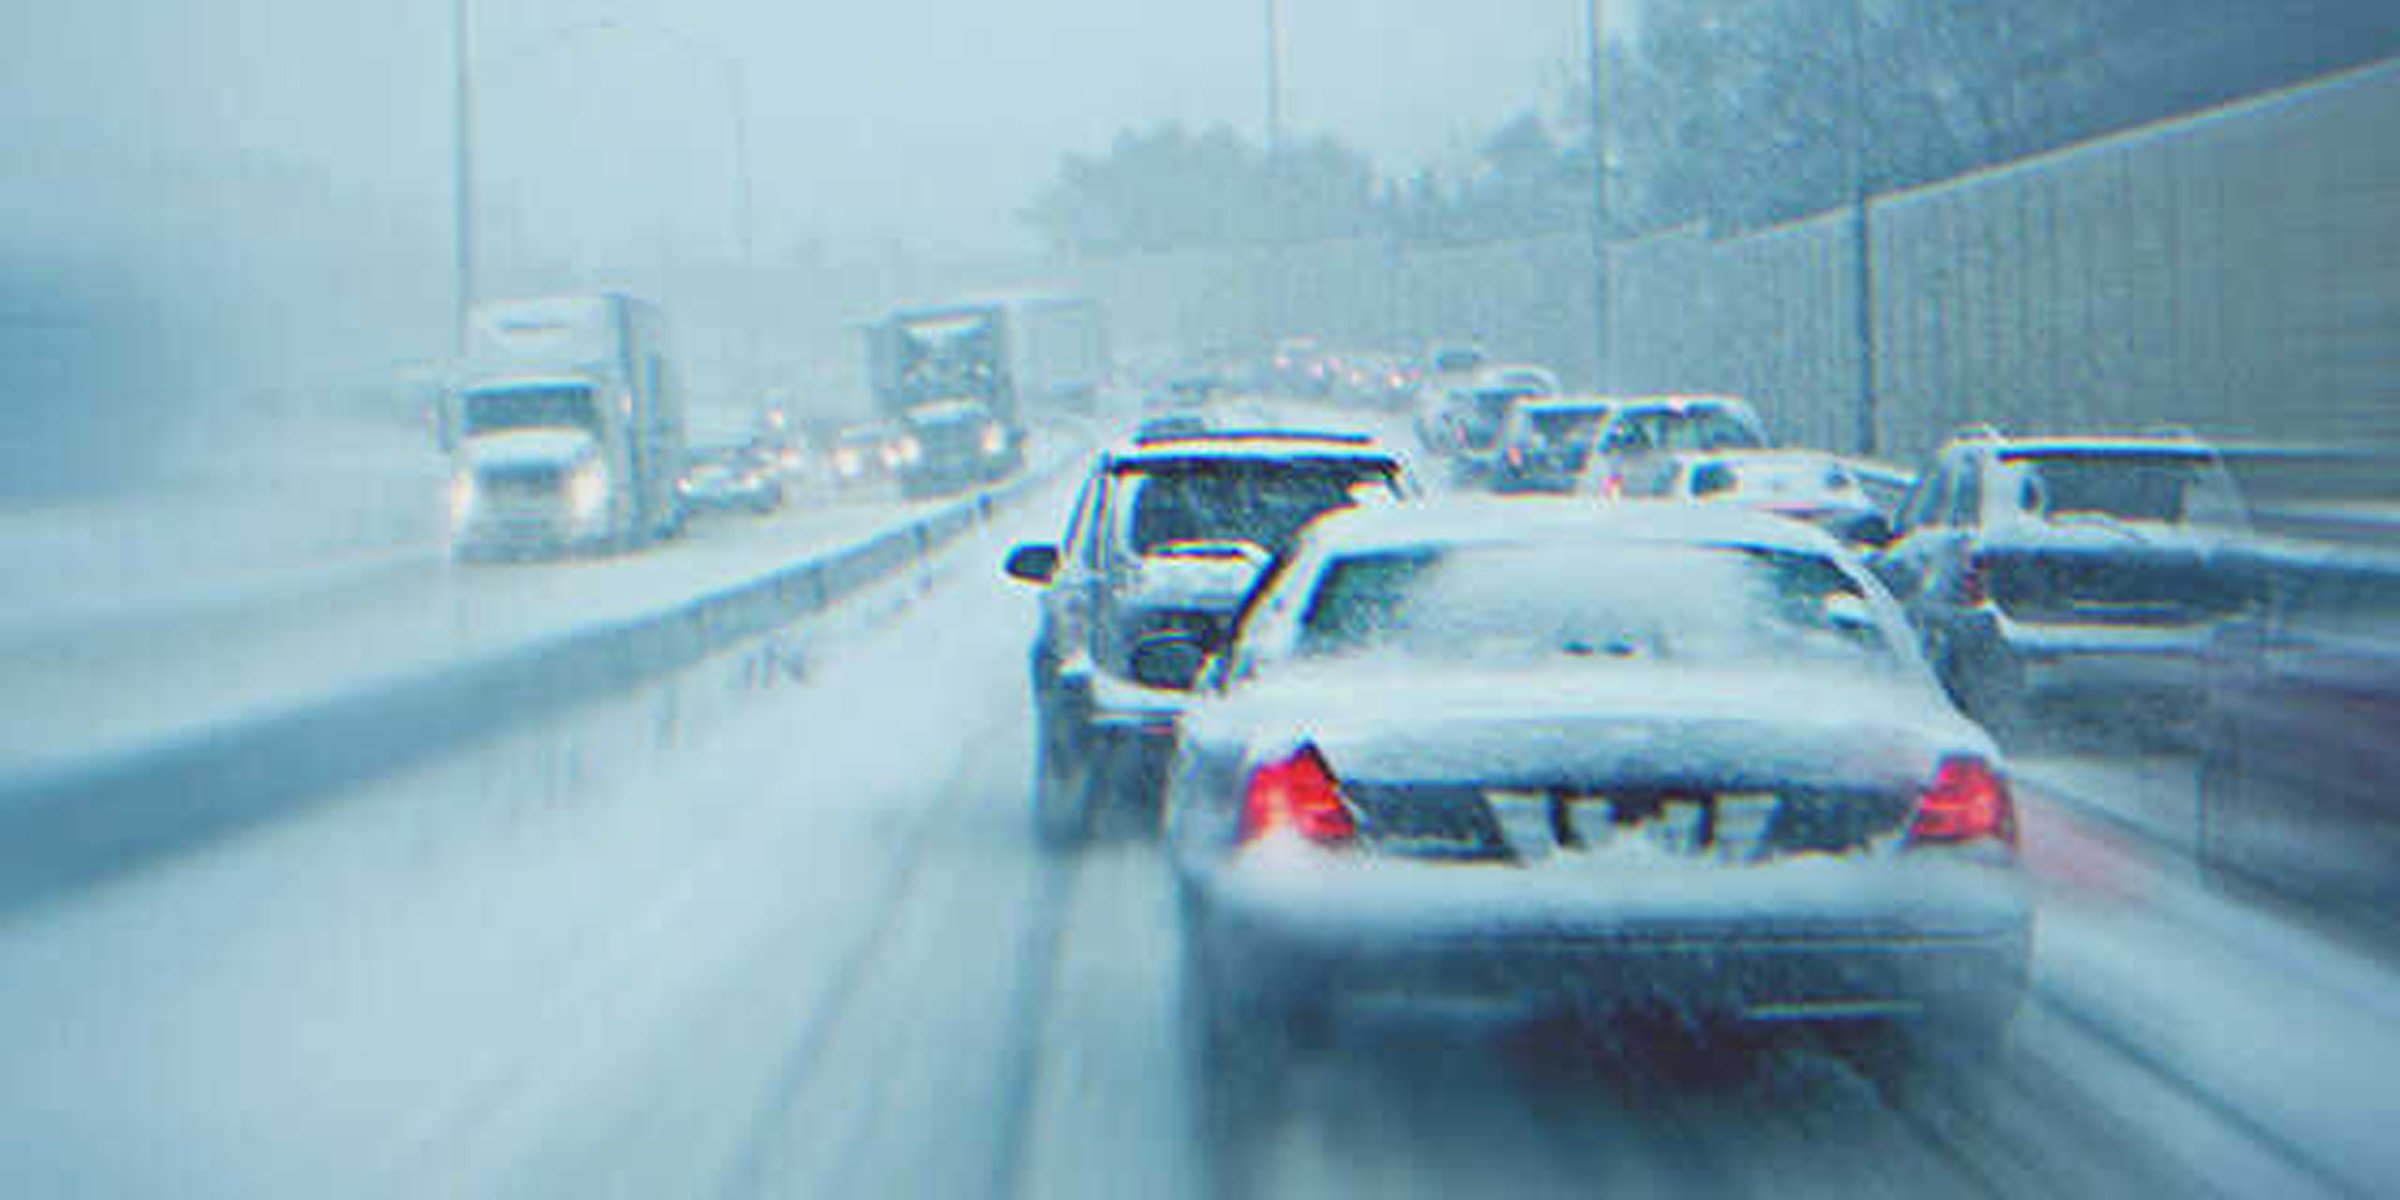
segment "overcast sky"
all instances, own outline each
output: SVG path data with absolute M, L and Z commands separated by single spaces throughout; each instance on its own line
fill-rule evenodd
M 1120 128 L 1168 119 L 1260 129 L 1263 0 L 881 0 L 853 5 L 800 0 L 474 0 L 484 174 L 497 219 L 564 228 L 584 219 L 684 237 L 729 239 L 733 170 L 721 70 L 653 35 L 556 31 L 600 21 L 671 32 L 740 60 L 748 80 L 762 247 L 774 251 L 807 237 L 838 244 L 890 238 L 949 251 L 983 248 L 1025 237 L 1014 216 L 1068 150 L 1100 150 Z M 449 0 L 63 0 L 12 4 L 0 18 L 0 144 L 18 148 L 8 187 L 72 186 L 85 163 L 153 159 L 300 164 L 446 224 L 450 131 Z M 1453 161 L 1476 134 L 1527 103 L 1556 95 L 1580 57 L 1583 0 L 1284 0 L 1288 122 L 1296 133 L 1336 133 L 1396 168 Z

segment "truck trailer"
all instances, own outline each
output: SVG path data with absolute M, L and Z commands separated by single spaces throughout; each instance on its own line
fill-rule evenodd
M 899 310 L 867 327 L 871 387 L 878 412 L 895 419 L 928 403 L 969 400 L 981 403 L 1013 431 L 1021 429 L 1030 410 L 1047 406 L 1087 407 L 1104 382 L 1110 364 L 1098 306 L 1088 298 L 1031 294 L 961 301 Z

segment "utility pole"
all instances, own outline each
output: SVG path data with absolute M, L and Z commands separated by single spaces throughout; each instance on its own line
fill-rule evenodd
M 1605 102 L 1605 0 L 1587 0 L 1587 65 L 1592 183 L 1589 237 L 1592 257 L 1594 376 L 1595 389 L 1605 393 L 1611 389 L 1614 374 L 1610 322 L 1610 288 L 1607 237 L 1609 227 L 1607 109 Z
M 1279 0 L 1264 0 L 1265 16 L 1265 76 L 1266 98 L 1265 150 L 1271 160 L 1280 153 L 1282 138 L 1282 37 L 1279 6 Z
M 1875 455 L 1879 449 L 1879 400 L 1877 389 L 1876 309 L 1871 216 L 1871 186 L 1863 0 L 1846 0 L 1848 57 L 1847 172 L 1851 188 L 1855 304 L 1854 318 L 1857 376 L 1855 444 L 1860 455 Z
M 470 0 L 455 0 L 454 11 L 454 258 L 455 350 L 462 361 L 469 351 L 470 313 L 475 296 L 476 249 L 475 244 L 470 16 Z
M 1267 256 L 1268 293 L 1266 319 L 1269 351 L 1286 332 L 1288 297 L 1286 232 L 1279 223 L 1289 213 L 1283 167 L 1283 113 L 1282 34 L 1279 0 L 1264 0 L 1265 44 L 1264 76 L 1266 91 L 1264 147 L 1268 177 L 1267 213 L 1272 226 L 1264 231 L 1268 239 Z

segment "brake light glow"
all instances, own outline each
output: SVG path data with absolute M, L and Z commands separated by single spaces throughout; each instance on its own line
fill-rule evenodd
M 1258 767 L 1251 775 L 1245 788 L 1237 841 L 1246 845 L 1277 834 L 1295 835 L 1305 841 L 1323 846 L 1344 846 L 1356 839 L 1356 824 L 1323 757 L 1313 745 L 1305 745 L 1290 756 Z
M 1931 783 L 1921 793 L 1908 835 L 1910 844 L 1957 844 L 1992 838 L 2014 848 L 2018 843 L 2018 826 L 2011 793 L 2005 781 L 1987 764 L 1978 759 L 1959 757 L 1942 760 Z

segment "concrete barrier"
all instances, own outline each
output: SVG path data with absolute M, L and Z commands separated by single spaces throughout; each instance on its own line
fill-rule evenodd
M 1063 455 L 1042 469 L 859 541 L 634 620 L 586 628 L 278 713 L 247 719 L 149 748 L 0 787 L 0 912 L 15 911 L 332 798 L 364 782 L 463 749 L 594 699 L 621 692 L 818 611 L 927 559 L 1075 461 Z

